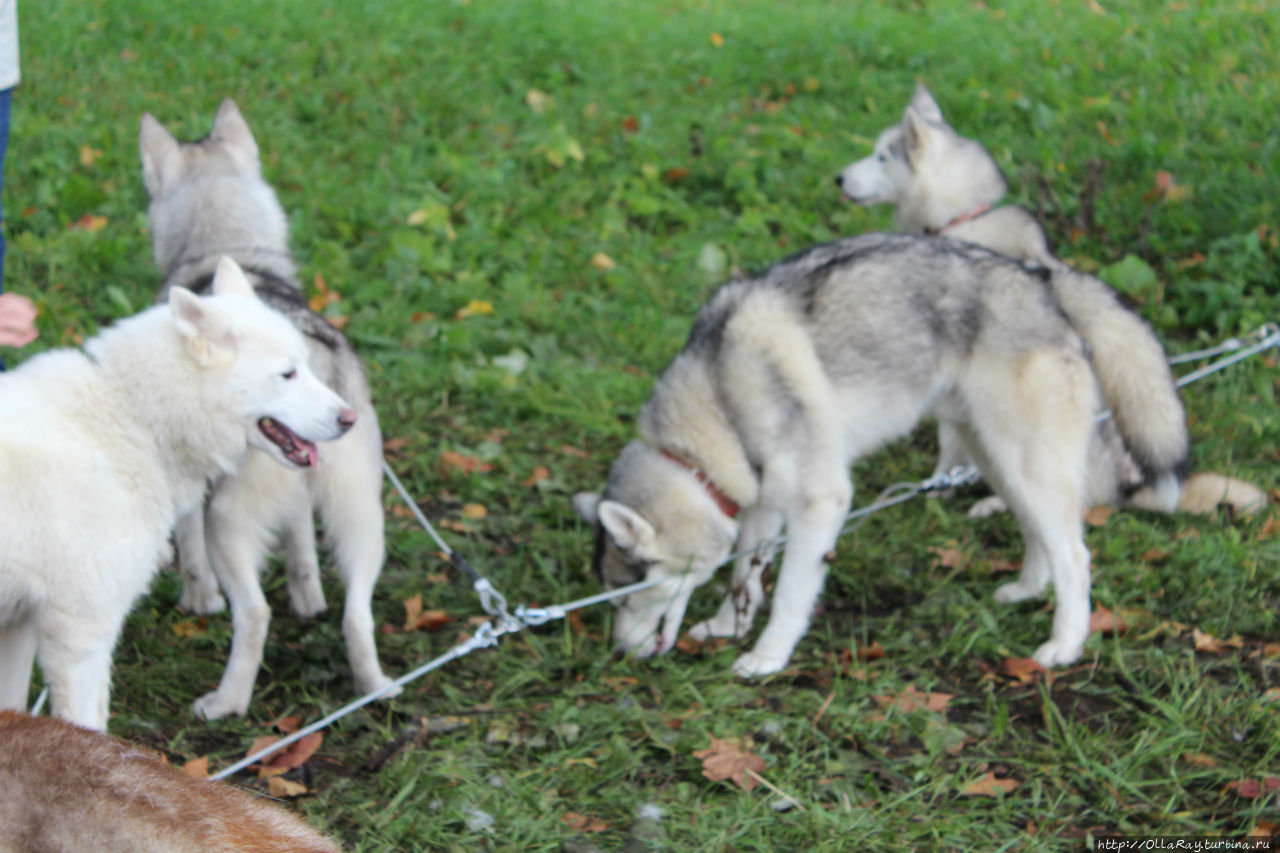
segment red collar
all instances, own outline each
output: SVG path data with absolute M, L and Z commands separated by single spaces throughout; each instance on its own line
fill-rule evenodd
M 736 518 L 741 509 L 740 505 L 726 494 L 709 478 L 707 474 L 673 452 L 664 448 L 660 450 L 661 455 L 690 471 L 700 483 L 702 483 L 721 511 L 730 519 Z
M 924 232 L 926 235 L 935 236 L 942 234 L 945 231 L 962 223 L 978 217 L 986 213 L 991 210 L 991 204 L 984 204 L 966 213 L 958 216 L 941 226 L 936 228 L 926 228 Z

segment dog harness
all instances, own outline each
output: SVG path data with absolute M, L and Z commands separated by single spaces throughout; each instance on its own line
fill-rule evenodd
M 741 509 L 740 505 L 731 498 L 712 481 L 706 473 L 670 450 L 664 448 L 660 450 L 661 455 L 691 472 L 694 476 L 705 488 L 720 510 L 730 519 L 736 518 Z
M 925 228 L 924 233 L 930 236 L 938 236 L 949 229 L 970 220 L 977 218 L 991 210 L 991 204 L 984 204 L 966 213 L 958 216 L 941 226 L 936 228 Z

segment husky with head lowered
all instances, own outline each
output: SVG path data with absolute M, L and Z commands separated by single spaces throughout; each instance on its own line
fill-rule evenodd
M 107 727 L 111 655 L 129 609 L 171 553 L 169 537 L 179 516 L 200 508 L 209 478 L 233 472 L 253 447 L 263 463 L 284 472 L 308 465 L 318 451 L 316 442 L 338 439 L 356 423 L 359 415 L 310 371 L 304 338 L 286 318 L 262 304 L 232 260 L 222 259 L 214 273 L 211 296 L 203 299 L 175 286 L 166 303 L 120 321 L 86 342 L 83 351 L 56 350 L 38 355 L 0 378 L 0 667 L 0 710 L 25 707 L 33 660 L 39 662 L 57 716 L 99 731 Z
M 181 606 L 196 613 L 213 613 L 225 606 L 218 585 L 230 600 L 234 633 L 230 660 L 218 689 L 195 702 L 195 713 L 208 719 L 246 713 L 264 648 L 270 612 L 258 578 L 274 539 L 283 540 L 290 602 L 297 615 L 317 616 L 326 606 L 320 579 L 313 511 L 319 512 L 338 567 L 346 583 L 343 631 L 357 689 L 362 692 L 385 688 L 391 681 L 381 671 L 375 645 L 370 599 L 384 559 L 384 522 L 381 498 L 382 453 L 379 427 L 361 361 L 344 334 L 307 306 L 288 246 L 288 222 L 272 188 L 262 177 L 257 144 L 237 105 L 230 98 L 221 103 L 209 137 L 194 143 L 180 143 L 148 113 L 141 120 L 140 147 L 144 182 L 151 200 L 148 215 L 156 262 L 165 276 L 160 298 L 176 287 L 204 290 L 217 256 L 227 253 L 241 264 L 259 297 L 288 317 L 306 339 L 310 367 L 320 379 L 345 397 L 360 417 L 345 440 L 308 451 L 300 472 L 274 466 L 263 454 L 249 454 L 240 468 L 214 482 L 204 511 L 187 515 L 178 526 L 176 542 L 184 583 Z
M 574 507 L 596 527 L 595 567 L 608 588 L 660 577 L 664 582 L 624 598 L 616 614 L 614 640 L 641 656 L 672 648 L 690 596 L 735 549 L 739 552 L 730 593 L 716 616 L 694 628 L 694 636 L 745 636 L 763 597 L 761 549 L 786 530 L 787 539 L 767 624 L 754 647 L 735 662 L 734 671 L 746 677 L 780 671 L 805 632 L 853 493 L 850 463 L 909 431 L 926 413 L 946 422 L 1017 517 L 1027 547 L 1021 577 L 995 591 L 999 602 L 1039 597 L 1052 582 L 1056 599 L 1051 636 L 1034 654 L 1047 667 L 1079 659 L 1089 628 L 1090 557 L 1082 539 L 1087 447 L 1102 398 L 1081 337 L 1065 318 L 1042 272 L 971 244 L 901 235 L 870 234 L 819 246 L 777 263 L 755 278 L 724 284 L 698 313 L 685 348 L 662 374 L 639 416 L 640 437 L 627 445 L 613 465 L 603 494 L 578 494 Z
M 891 204 L 901 232 L 943 236 L 971 242 L 1020 260 L 1044 266 L 1057 302 L 1087 343 L 1106 406 L 1116 418 L 1099 422 L 1089 454 L 1087 503 L 1135 506 L 1165 512 L 1180 510 L 1206 514 L 1222 503 L 1241 513 L 1254 513 L 1266 504 L 1266 494 L 1247 481 L 1207 472 L 1185 477 L 1189 444 L 1184 412 L 1164 350 L 1147 322 L 1122 304 L 1114 292 L 1100 280 L 1074 271 L 1050 252 L 1045 234 L 1036 218 L 1026 208 L 1000 204 L 1008 185 L 994 158 L 980 142 L 960 136 L 944 119 L 939 105 L 922 84 L 915 91 L 901 121 L 880 133 L 871 155 L 846 167 L 835 179 L 845 197 L 862 205 Z M 939 433 L 940 455 L 937 471 L 946 471 L 965 460 L 944 423 Z M 997 499 L 976 504 L 974 515 L 1002 508 Z

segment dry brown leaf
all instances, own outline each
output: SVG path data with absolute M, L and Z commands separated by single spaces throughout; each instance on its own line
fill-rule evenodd
M 79 161 L 81 165 L 87 168 L 92 168 L 101 156 L 103 152 L 86 144 L 79 149 Z
M 207 622 L 205 618 L 201 617 L 191 619 L 171 625 L 171 629 L 175 635 L 185 638 L 190 638 L 207 634 Z
M 1116 634 L 1121 635 L 1129 629 L 1122 616 L 1099 604 L 1090 616 L 1090 633 Z
M 931 546 L 925 549 L 935 555 L 937 565 L 946 568 L 954 568 L 962 566 L 966 561 L 965 555 L 960 551 L 953 547 Z
M 1216 767 L 1219 763 L 1212 757 L 1202 753 L 1185 752 L 1180 755 L 1180 760 L 1191 765 L 1202 767 Z
M 1019 786 L 1019 782 L 1015 779 L 1009 778 L 996 778 L 994 771 L 988 771 L 985 775 L 962 788 L 959 792 L 961 796 L 979 796 L 996 797 L 1002 794 L 1011 792 Z
M 392 454 L 397 453 L 406 448 L 410 440 L 405 437 L 398 437 L 384 440 L 383 445 L 383 450 L 385 454 Z
M 483 504 L 477 503 L 465 503 L 461 509 L 461 513 L 464 518 L 471 520 L 477 520 L 485 518 L 488 514 L 488 510 Z
M 254 739 L 247 751 L 246 755 L 252 755 L 267 747 L 272 745 L 282 739 L 278 736 L 274 735 L 264 735 Z
M 596 252 L 589 261 L 590 265 L 602 271 L 613 270 L 616 266 L 616 262 L 606 254 L 602 252 Z
M 273 723 L 273 727 L 284 734 L 292 734 L 300 728 L 301 721 L 299 717 L 290 715 L 279 719 Z
M 589 458 L 589 454 L 585 451 L 573 446 L 566 444 L 562 444 L 559 449 L 563 453 L 580 458 L 586 459 Z
M 718 32 L 713 32 L 710 36 L 710 41 L 713 46 L 719 48 L 724 46 L 724 37 Z
M 857 651 L 856 656 L 858 660 L 866 662 L 880 659 L 885 656 L 885 651 L 882 645 L 877 641 L 867 646 L 860 647 Z
M 1252 830 L 1249 831 L 1247 835 L 1252 838 L 1274 838 L 1280 830 L 1280 824 L 1259 820 L 1255 824 Z
M 287 780 L 279 776 L 270 776 L 267 783 L 268 791 L 272 797 L 287 798 L 299 796 L 308 793 L 308 789 L 303 783 Z
M 423 610 L 422 597 L 420 594 L 415 594 L 402 602 L 405 610 L 405 614 L 404 631 L 414 630 Z
M 872 699 L 882 707 L 907 712 L 923 709 L 934 712 L 944 712 L 954 695 L 937 692 L 922 692 L 913 685 L 909 685 L 896 696 L 880 695 L 873 695 Z
M 998 670 L 999 674 L 1013 679 L 1019 683 L 1031 683 L 1035 681 L 1046 673 L 1046 669 L 1033 658 L 1006 658 L 1001 663 Z
M 1162 549 L 1149 549 L 1140 555 L 1139 559 L 1145 562 L 1160 562 L 1169 559 L 1171 555 L 1169 551 Z
M 1272 513 L 1262 524 L 1256 537 L 1257 541 L 1263 541 L 1275 537 L 1280 531 L 1280 514 Z
M 1198 652 L 1213 654 L 1222 654 L 1233 648 L 1237 649 L 1243 647 L 1243 639 L 1238 635 L 1226 640 L 1222 640 L 1197 628 L 1193 632 L 1194 649 Z
M 480 473 L 487 473 L 494 470 L 494 466 L 477 458 L 452 451 L 443 451 L 440 456 L 442 467 L 446 475 L 451 471 L 455 470 L 465 474 Z
M 1251 799 L 1257 799 L 1280 788 L 1280 778 L 1265 776 L 1261 779 L 1244 779 L 1229 783 L 1224 787 L 1224 791 L 1232 791 L 1242 798 Z
M 283 750 L 270 757 L 259 770 L 259 777 L 269 776 L 302 766 L 319 748 L 323 741 L 323 734 L 319 732 L 314 732 L 299 739 Z
M 549 478 L 550 474 L 549 469 L 545 466 L 536 466 L 529 477 L 522 481 L 521 485 L 528 487 L 533 486 L 540 482 Z
M 1103 506 L 1099 506 L 1089 509 L 1084 516 L 1084 521 L 1091 526 L 1100 526 L 1105 525 L 1110 516 L 1114 511 L 1113 507 Z
M 204 779 L 209 776 L 209 760 L 207 755 L 186 761 L 179 770 L 184 774 L 197 778 Z
M 446 518 L 439 521 L 439 526 L 445 529 L 464 534 L 474 532 L 474 528 L 462 521 Z
M 639 127 L 638 121 L 634 115 L 628 115 L 623 118 L 621 122 L 622 129 L 630 133 L 638 133 Z
M 703 765 L 703 776 L 713 781 L 731 780 L 742 789 L 748 791 L 752 790 L 758 783 L 747 771 L 761 772 L 766 766 L 763 759 L 751 752 L 746 750 L 736 741 L 719 739 L 711 737 L 711 745 L 706 749 L 693 752 L 693 757 L 700 759 Z
M 99 231 L 107 225 L 108 221 L 107 217 L 93 214 L 85 214 L 70 227 L 74 230 L 86 231 L 91 233 Z
M 584 815 L 574 812 L 568 812 L 561 816 L 562 822 L 572 830 L 583 833 L 595 833 L 607 831 L 611 826 L 601 818 Z

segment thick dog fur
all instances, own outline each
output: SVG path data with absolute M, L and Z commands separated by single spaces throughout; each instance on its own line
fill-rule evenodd
M 82 853 L 335 853 L 340 849 L 287 810 L 227 784 L 193 778 L 122 741 L 60 720 L 0 711 L 0 853 Z
M 300 617 L 312 617 L 326 609 L 320 579 L 313 511 L 318 511 L 346 590 L 343 631 L 356 686 L 363 693 L 389 685 L 378 661 L 370 602 L 384 559 L 384 521 L 381 501 L 382 461 L 380 430 L 360 360 L 343 334 L 307 306 L 289 249 L 287 220 L 272 188 L 262 178 L 257 143 L 234 101 L 222 102 L 208 138 L 194 143 L 180 143 L 148 113 L 141 120 L 140 149 L 144 182 L 151 199 L 149 217 L 155 259 L 164 276 L 161 298 L 174 287 L 205 288 L 214 257 L 224 253 L 240 261 L 261 299 L 286 315 L 306 337 L 311 370 L 346 398 L 360 415 L 356 426 L 344 440 L 321 448 L 315 465 L 304 472 L 283 470 L 259 454 L 250 454 L 236 473 L 224 475 L 213 486 L 204 512 L 187 515 L 179 525 L 176 542 L 184 583 L 181 605 L 192 612 L 213 613 L 224 607 L 219 585 L 230 601 L 234 634 L 230 660 L 218 689 L 195 702 L 195 713 L 208 719 L 247 712 L 266 640 L 270 611 L 258 580 L 274 538 L 283 540 L 291 606 Z
M 871 155 L 846 167 L 835 179 L 846 197 L 862 205 L 892 204 L 898 228 L 905 233 L 937 234 L 978 244 L 1008 256 L 1043 266 L 1062 309 L 1087 342 L 1105 402 L 1115 416 L 1115 423 L 1101 422 L 1091 445 L 1087 503 L 1127 505 L 1165 512 L 1177 510 L 1206 514 L 1222 503 L 1239 513 L 1252 514 L 1267 504 L 1265 492 L 1246 482 L 1214 473 L 1199 473 L 1183 480 L 1189 446 L 1183 410 L 1164 351 L 1148 324 L 1120 303 L 1113 291 L 1098 279 L 1075 272 L 1051 253 L 1043 230 L 1031 212 L 1017 206 L 998 206 L 1008 187 L 993 157 L 981 143 L 961 136 L 947 124 L 936 101 L 924 86 L 917 87 L 900 123 L 880 133 Z M 963 461 L 955 453 L 956 441 L 943 430 L 939 437 L 942 450 L 939 472 Z M 977 515 L 1000 507 L 990 500 L 975 507 Z
M 672 648 L 692 589 L 708 580 L 736 543 L 739 553 L 730 594 L 716 616 L 694 628 L 694 636 L 745 636 L 763 596 L 761 576 L 767 557 L 754 555 L 786 528 L 787 539 L 769 619 L 754 648 L 733 664 L 740 676 L 762 675 L 782 670 L 806 628 L 853 492 L 848 472 L 852 462 L 911 429 L 927 412 L 947 423 L 1019 520 L 1027 548 L 1021 577 L 997 589 L 996 600 L 1009 603 L 1041 595 L 1052 580 L 1057 601 L 1050 638 L 1034 654 L 1046 666 L 1068 664 L 1081 656 L 1089 621 L 1089 554 L 1082 541 L 1086 454 L 1101 396 L 1081 338 L 1061 312 L 1053 291 L 1038 271 L 971 244 L 901 235 L 866 235 L 817 247 L 778 263 L 754 279 L 724 284 L 698 313 L 685 348 L 662 374 L 639 417 L 640 438 L 627 445 L 612 467 L 603 496 L 583 493 L 573 500 L 580 515 L 597 525 L 596 568 L 607 587 L 658 577 L 666 582 L 627 597 L 617 609 L 614 640 L 642 656 Z M 739 517 L 729 517 L 722 496 L 742 507 Z
M 84 351 L 56 350 L 40 354 L 0 378 L 0 570 L 0 709 L 25 707 L 33 658 L 39 661 L 56 715 L 91 728 L 106 728 L 111 654 L 129 608 L 170 553 L 169 536 L 179 516 L 200 506 L 209 478 L 237 469 L 250 447 L 274 469 L 305 464 L 316 451 L 311 442 L 338 439 L 357 416 L 308 369 L 306 343 L 293 324 L 258 300 L 236 264 L 224 258 L 213 280 L 214 295 L 202 299 L 179 287 L 170 292 L 168 302 L 116 323 L 85 343 Z M 270 437 L 286 435 L 287 448 Z

